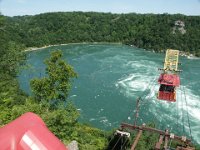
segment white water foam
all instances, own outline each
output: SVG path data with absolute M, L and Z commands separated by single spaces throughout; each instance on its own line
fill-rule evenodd
M 78 96 L 76 95 L 71 95 L 70 98 Z
M 140 91 L 144 92 L 146 90 L 152 90 L 151 95 L 148 95 L 148 98 L 153 97 L 155 95 L 155 91 L 152 89 L 148 89 L 148 87 L 152 85 L 150 85 L 151 80 L 154 80 L 154 77 L 153 76 L 143 75 L 140 73 L 136 73 L 134 74 L 130 74 L 129 76 L 121 78 L 121 80 L 120 78 L 116 84 L 115 82 L 115 86 L 120 89 L 121 92 L 126 94 L 129 97 L 137 95 L 137 92 L 142 92 Z
M 154 80 L 155 73 L 158 72 L 156 67 L 157 65 L 155 62 L 146 60 L 136 60 L 132 61 L 129 61 L 123 65 L 123 66 L 126 71 L 126 69 L 128 70 L 132 69 L 135 73 L 131 73 L 127 76 L 120 78 L 115 85 L 118 88 L 122 89 L 122 92 L 125 92 L 127 95 L 132 96 L 137 91 L 145 91 L 149 85 L 152 80 Z
M 96 120 L 95 118 L 90 118 L 89 120 L 90 122 Z
M 121 87 L 127 89 L 125 90 L 134 91 L 144 91 L 148 85 L 147 80 L 139 74 L 130 74 L 129 76 L 121 79 L 119 79 L 118 83 L 114 84 L 118 87 L 121 86 Z
M 108 119 L 106 118 L 108 117 L 102 116 L 104 117 L 100 117 L 99 119 L 101 123 L 104 123 L 102 124 L 108 127 L 109 125 L 111 128 L 112 124 L 113 123 L 110 123 Z

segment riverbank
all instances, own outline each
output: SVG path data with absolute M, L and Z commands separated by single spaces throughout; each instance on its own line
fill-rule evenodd
M 47 45 L 40 47 L 30 47 L 26 49 L 25 48 L 25 52 L 32 51 L 34 51 L 46 48 L 57 46 L 71 45 L 75 44 L 73 45 L 82 44 L 111 44 L 122 45 L 122 43 L 118 42 L 114 43 L 116 42 L 81 42 L 77 43 L 71 43 L 59 44 L 51 45 Z
M 82 44 L 114 44 L 121 45 L 124 43 L 116 42 L 80 42 L 78 43 L 69 43 L 59 44 L 51 45 L 47 45 L 40 47 L 30 47 L 25 50 L 26 52 L 31 51 L 35 51 L 46 48 L 57 46 L 71 45 L 75 44 L 73 45 Z M 197 59 L 200 58 L 188 52 L 182 51 L 180 51 L 180 56 L 183 56 L 188 58 L 189 59 Z M 166 51 L 162 50 L 159 52 L 154 51 L 156 50 L 149 50 L 147 51 L 151 51 L 155 53 L 160 53 L 160 52 L 162 53 L 166 53 L 164 52 Z M 129 45 L 127 46 L 134 47 L 136 48 L 136 46 L 134 45 Z M 144 50 L 146 50 L 145 48 Z
M 188 52 L 183 51 L 179 50 L 179 54 L 180 56 L 187 57 L 189 59 L 198 59 L 200 58 Z M 152 50 L 148 50 L 143 48 L 144 50 L 153 52 L 154 53 L 164 53 L 167 51 L 163 50 L 158 51 Z M 127 45 L 135 48 L 139 48 L 137 46 L 133 45 Z

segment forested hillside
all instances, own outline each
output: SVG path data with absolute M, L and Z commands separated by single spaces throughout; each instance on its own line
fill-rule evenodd
M 76 140 L 78 143 L 79 149 L 105 149 L 107 142 L 107 138 L 106 132 L 80 123 L 77 120 L 79 116 L 79 113 L 75 106 L 68 100 L 68 93 L 70 89 L 71 85 L 70 78 L 76 77 L 76 73 L 74 72 L 72 67 L 62 60 L 60 51 L 52 53 L 52 57 L 46 60 L 47 67 L 47 75 L 53 72 L 53 77 L 49 75 L 49 78 L 45 77 L 40 79 L 32 79 L 31 85 L 34 95 L 31 96 L 27 95 L 20 89 L 18 81 L 16 77 L 21 67 L 24 67 L 24 61 L 26 58 L 25 51 L 24 53 L 25 46 L 18 41 L 18 43 L 12 39 L 9 35 L 10 34 L 6 29 L 6 24 L 5 20 L 6 18 L 0 15 L 0 83 L 0 127 L 12 121 L 21 115 L 27 112 L 33 112 L 40 116 L 44 121 L 48 127 L 63 143 L 67 144 L 73 140 Z M 54 82 L 57 82 L 57 87 L 53 86 Z M 55 103 L 51 103 L 52 99 L 54 99 Z M 62 66 L 62 69 L 58 68 Z M 46 93 L 50 95 L 44 94 Z
M 33 16 L 7 17 L 6 22 L 7 24 L 6 29 L 10 34 L 10 39 L 19 43 L 23 43 L 27 47 L 43 46 L 47 45 L 56 44 L 78 42 L 118 42 L 126 44 L 134 45 L 137 47 L 158 51 L 164 50 L 168 48 L 177 49 L 190 52 L 196 55 L 200 56 L 200 16 L 186 16 L 179 14 L 174 15 L 164 14 L 137 14 L 133 13 L 129 14 L 121 14 L 101 13 L 89 12 L 85 13 L 81 12 L 60 12 L 56 13 L 47 13 Z M 181 21 L 180 25 L 178 21 Z

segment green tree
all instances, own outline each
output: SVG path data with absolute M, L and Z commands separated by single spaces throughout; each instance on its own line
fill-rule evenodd
M 2 48 L 0 54 L 1 54 L 0 57 L 0 71 L 4 73 L 5 74 L 12 75 L 10 76 L 16 77 L 20 67 L 24 63 L 25 57 L 26 56 L 24 52 L 24 47 L 21 45 L 17 44 L 14 42 L 9 42 L 4 45 L 7 47 Z
M 69 91 L 71 88 L 71 84 L 72 78 L 78 77 L 77 76 L 72 67 L 63 60 L 61 59 L 62 55 L 61 51 L 55 51 L 51 53 L 51 57 L 49 59 L 45 60 L 45 64 L 47 65 L 46 72 L 46 77 L 44 77 L 40 79 L 33 79 L 30 84 L 35 98 L 38 101 L 50 103 L 48 102 L 54 102 L 54 104 L 56 104 L 60 101 L 65 101 L 69 93 Z
M 19 88 L 18 82 L 16 78 L 19 68 L 23 63 L 25 59 L 25 53 L 21 52 L 24 51 L 24 47 L 20 44 L 17 44 L 17 43 L 10 40 L 8 35 L 9 33 L 6 29 L 6 17 L 5 17 L 0 14 L 0 80 L 0 106 L 4 108 L 7 107 L 11 107 L 14 105 L 25 102 L 24 101 L 26 96 L 25 95 Z

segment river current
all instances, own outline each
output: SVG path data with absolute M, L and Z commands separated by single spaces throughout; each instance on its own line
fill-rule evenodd
M 119 127 L 121 122 L 133 123 L 136 104 L 136 100 L 138 97 L 142 97 L 140 108 L 139 116 L 137 124 L 152 122 L 156 124 L 156 128 L 163 129 L 168 129 L 172 132 L 179 135 L 186 135 L 193 138 L 196 142 L 200 143 L 200 59 L 192 58 L 180 57 L 180 61 L 182 64 L 179 68 L 184 71 L 180 73 L 181 85 L 177 90 L 177 101 L 174 103 L 170 103 L 165 101 L 161 101 L 156 98 L 159 87 L 157 80 L 161 72 L 157 68 L 162 68 L 165 55 L 151 52 L 145 50 L 123 45 L 111 44 L 68 44 L 70 45 L 55 46 L 34 51 L 28 52 L 27 64 L 29 65 L 28 69 L 22 70 L 19 75 L 19 80 L 21 88 L 26 92 L 30 94 L 30 88 L 29 83 L 30 79 L 37 77 L 43 77 L 45 74 L 45 66 L 43 62 L 48 56 L 49 58 L 51 50 L 61 49 L 64 55 L 63 59 L 73 66 L 75 71 L 78 73 L 78 78 L 74 80 L 69 99 L 73 101 L 76 105 L 81 114 L 80 119 L 81 122 L 87 123 L 99 128 L 107 130 Z

